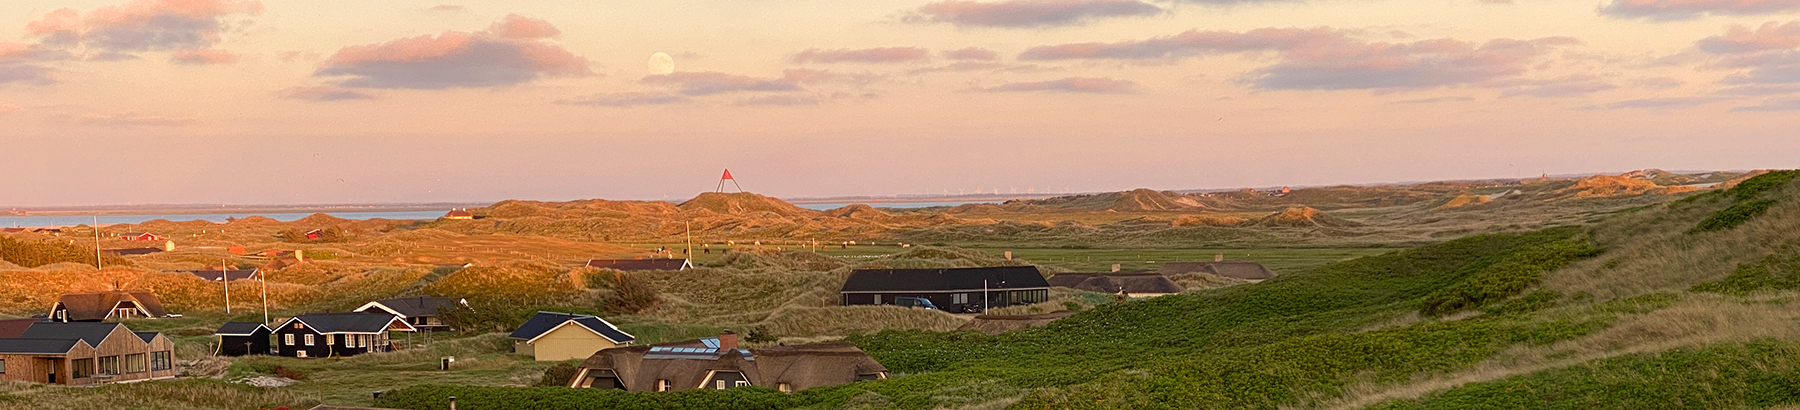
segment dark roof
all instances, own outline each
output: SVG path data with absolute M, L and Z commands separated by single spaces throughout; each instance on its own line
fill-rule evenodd
M 1186 289 L 1160 273 L 1134 272 L 1132 273 L 1064 273 L 1053 276 L 1047 280 L 1053 286 L 1105 293 L 1117 293 L 1122 290 L 1127 293 L 1157 294 L 1180 293 Z
M 0 339 L 19 338 L 32 324 L 44 321 L 44 319 L 22 318 L 24 319 L 16 319 L 0 320 Z
M 114 255 L 141 255 L 165 251 L 162 248 L 150 247 L 145 248 L 135 248 L 109 249 L 103 250 L 103 252 Z
M 1241 261 L 1221 261 L 1217 262 L 1172 262 L 1164 265 L 1157 271 L 1166 275 L 1188 273 L 1206 273 L 1221 277 L 1251 280 L 1261 280 L 1276 277 L 1276 273 L 1257 262 Z
M 262 323 L 250 322 L 227 322 L 215 331 L 215 335 L 228 335 L 232 336 L 251 335 L 259 328 L 267 329 L 267 326 Z
M 290 320 L 298 320 L 304 323 L 317 333 L 378 333 L 387 331 L 389 324 L 397 320 L 397 316 L 384 312 L 352 312 L 348 313 L 325 313 L 303 314 Z
M 653 391 L 656 380 L 669 380 L 678 390 L 697 388 L 710 371 L 740 371 L 753 385 L 770 388 L 786 382 L 793 390 L 855 382 L 862 375 L 884 373 L 888 370 L 864 352 L 849 343 L 839 342 L 775 347 L 763 349 L 729 351 L 725 354 L 668 356 L 662 352 L 676 346 L 694 346 L 701 345 L 691 341 L 669 345 L 620 347 L 601 350 L 586 360 L 582 366 L 594 370 L 612 370 L 629 391 Z
M 151 343 L 155 337 L 161 333 L 157 332 L 142 332 L 134 331 L 133 333 L 146 343 Z
M 221 270 L 216 269 L 208 270 L 198 270 L 186 271 L 204 280 L 211 281 L 218 281 L 223 277 L 228 277 L 234 281 L 254 278 L 258 270 L 256 269 L 247 269 Z
M 668 270 L 681 270 L 687 263 L 687 259 L 592 259 L 587 262 L 586 266 L 595 268 L 612 269 L 623 271 Z
M 1013 266 L 1009 267 L 931 269 L 870 269 L 853 271 L 842 287 L 841 292 L 947 291 L 958 290 L 979 290 L 984 288 L 984 279 L 988 289 L 1046 288 L 1050 286 L 1034 266 Z
M 594 316 L 539 311 L 509 336 L 514 339 L 529 340 L 534 339 L 560 326 L 566 322 L 572 321 L 609 339 L 616 343 L 624 343 L 634 341 L 635 337 L 619 330 L 604 320 Z
M 375 302 L 406 317 L 433 316 L 437 315 L 440 307 L 455 305 L 459 299 L 443 297 L 429 297 L 419 296 L 415 297 L 384 299 Z
M 148 290 L 113 291 L 62 294 L 57 301 L 67 309 L 67 320 L 74 321 L 101 320 L 109 316 L 119 303 L 125 301 L 132 301 L 152 317 L 163 317 L 166 312 L 158 297 Z
M 83 342 L 78 339 L 0 339 L 0 353 L 27 354 L 66 354 L 77 344 Z
M 92 346 L 98 346 L 117 328 L 124 326 L 118 323 L 82 322 L 67 323 L 51 322 L 40 322 L 34 324 L 20 335 L 20 339 L 80 339 Z

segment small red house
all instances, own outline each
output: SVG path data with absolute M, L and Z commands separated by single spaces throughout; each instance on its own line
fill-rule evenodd
M 168 239 L 148 232 L 129 232 L 120 235 L 120 238 L 129 241 L 165 241 Z
M 307 231 L 304 235 L 307 239 L 312 240 L 316 240 L 322 237 L 322 230 L 318 229 L 312 229 L 314 230 Z
M 454 220 L 470 220 L 474 219 L 474 214 L 465 208 L 459 208 L 453 209 L 442 218 Z

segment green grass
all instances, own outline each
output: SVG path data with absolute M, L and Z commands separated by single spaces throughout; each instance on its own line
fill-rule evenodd
M 1060 267 L 1075 272 L 1109 272 L 1113 264 L 1120 264 L 1121 270 L 1155 270 L 1168 262 L 1197 261 L 1213 261 L 1217 255 L 1224 255 L 1225 259 L 1259 262 L 1279 273 L 1295 272 L 1331 263 L 1390 252 L 1392 248 L 1210 248 L 1174 249 L 1161 248 L 1141 249 L 1041 248 L 1018 248 L 997 247 L 980 249 L 994 256 L 1003 256 L 1006 251 L 1012 251 L 1014 258 L 1040 265 Z

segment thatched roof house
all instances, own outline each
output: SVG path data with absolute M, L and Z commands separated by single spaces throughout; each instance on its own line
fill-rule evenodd
M 115 320 L 125 318 L 160 318 L 167 314 L 157 295 L 147 290 L 113 290 L 100 292 L 70 293 L 61 295 L 52 307 L 48 316 L 52 321 L 67 322 Z
M 622 271 L 679 271 L 694 267 L 688 259 L 592 259 L 585 263 L 587 267 L 603 269 L 612 269 Z
M 1254 282 L 1269 279 L 1275 277 L 1276 273 L 1257 262 L 1241 261 L 1219 261 L 1215 262 L 1173 262 L 1163 265 L 1157 272 L 1166 275 L 1170 275 L 1186 273 L 1205 273 L 1226 278 L 1241 279 Z
M 1183 287 L 1162 274 L 1153 272 L 1131 272 L 1129 273 L 1064 273 L 1053 276 L 1047 280 L 1052 286 L 1104 293 L 1118 293 L 1123 292 L 1129 295 L 1145 297 L 1177 293 L 1184 291 Z
M 737 349 L 736 335 L 728 332 L 720 336 L 667 345 L 618 347 L 597 352 L 585 361 L 570 386 L 574 388 L 606 388 L 630 391 L 665 391 L 707 389 L 724 389 L 747 386 L 761 386 L 789 392 L 815 387 L 843 384 L 861 380 L 885 379 L 888 370 L 852 344 L 840 342 L 753 349 Z

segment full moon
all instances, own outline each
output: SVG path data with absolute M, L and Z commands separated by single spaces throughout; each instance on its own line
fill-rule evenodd
M 648 68 L 649 74 L 656 75 L 664 75 L 674 73 L 674 63 L 672 59 L 668 54 L 661 52 L 656 52 L 648 59 Z

